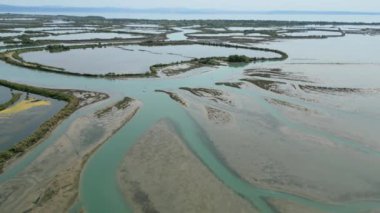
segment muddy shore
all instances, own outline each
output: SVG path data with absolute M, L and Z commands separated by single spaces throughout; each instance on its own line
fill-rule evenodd
M 119 183 L 126 200 L 131 206 L 135 212 L 257 212 L 248 202 L 225 186 L 216 178 L 188 148 L 176 133 L 174 128 L 170 122 L 166 120 L 161 120 L 148 132 L 144 135 L 141 139 L 127 154 L 119 172 Z

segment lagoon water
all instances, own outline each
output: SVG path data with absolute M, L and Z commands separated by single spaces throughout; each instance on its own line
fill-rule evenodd
M 15 36 L 22 35 L 22 33 L 16 32 L 7 32 L 3 33 L 5 32 L 0 32 L 0 37 L 11 37 Z
M 166 64 L 181 61 L 187 61 L 196 58 L 210 57 L 214 56 L 219 57 L 225 57 L 236 54 L 241 55 L 246 55 L 252 57 L 273 57 L 277 54 L 266 52 L 257 51 L 246 49 L 240 49 L 223 47 L 199 45 L 184 45 L 162 46 L 151 46 L 127 45 L 123 46 L 101 48 L 75 49 L 68 51 L 52 54 L 46 51 L 34 52 L 26 53 L 21 55 L 24 60 L 52 66 L 56 67 L 63 68 L 67 71 L 81 73 L 104 74 L 113 72 L 118 74 L 127 73 L 144 73 L 150 71 L 150 66 L 161 63 Z
M 52 88 L 67 88 L 100 91 L 111 94 L 111 102 L 127 96 L 140 100 L 144 104 L 139 113 L 93 155 L 86 165 L 81 177 L 80 188 L 80 200 L 76 205 L 90 212 L 131 212 L 130 205 L 125 202 L 115 177 L 124 157 L 141 136 L 163 117 L 169 119 L 177 125 L 177 130 L 186 144 L 217 178 L 233 191 L 246 199 L 261 212 L 275 212 L 265 201 L 269 198 L 290 201 L 297 204 L 327 212 L 365 212 L 380 209 L 378 184 L 380 155 L 379 141 L 375 139 L 380 137 L 378 129 L 380 117 L 377 106 L 380 106 L 380 94 L 375 92 L 362 95 L 295 92 L 302 98 L 278 94 L 248 85 L 241 90 L 222 86 L 216 86 L 214 82 L 237 81 L 243 77 L 244 70 L 250 68 L 281 68 L 282 72 L 302 76 L 313 82 L 312 84 L 333 87 L 350 87 L 366 89 L 378 89 L 380 84 L 378 51 L 380 47 L 379 37 L 352 35 L 342 38 L 333 38 L 321 40 L 283 40 L 254 46 L 278 49 L 287 52 L 290 57 L 287 61 L 251 64 L 241 67 L 230 67 L 202 68 L 172 78 L 115 80 L 83 78 L 38 72 L 8 65 L 0 61 L 0 78 L 21 83 Z M 182 86 L 195 87 L 216 88 L 235 95 L 241 101 L 243 108 L 231 109 L 237 114 L 236 119 L 241 125 L 241 129 L 217 130 L 176 103 L 164 94 L 154 93 L 155 89 L 177 91 Z M 64 64 L 49 64 L 62 66 L 72 63 L 71 67 L 81 71 L 92 64 L 94 58 L 99 59 L 106 57 L 108 52 L 113 57 L 126 54 L 130 57 L 135 54 L 146 56 L 157 55 L 160 59 L 187 58 L 230 54 L 240 50 L 212 47 L 197 47 L 193 45 L 180 47 L 176 46 L 160 47 L 122 46 L 128 49 L 121 49 L 116 47 L 101 49 L 74 50 L 55 54 L 40 52 L 21 55 L 26 59 L 53 63 L 55 59 L 65 57 Z M 33 150 L 19 163 L 0 176 L 0 184 L 10 180 L 27 167 L 28 163 L 35 160 L 40 152 L 55 142 L 56 137 L 63 135 L 75 116 L 94 112 L 94 108 L 84 108 L 74 114 L 52 133 L 51 137 Z M 299 105 L 317 113 L 312 115 L 269 104 L 267 98 L 274 98 Z M 285 179 L 291 176 L 292 184 L 276 185 L 276 176 Z M 248 50 L 244 53 L 263 56 L 267 54 Z M 296 86 L 306 82 L 286 80 Z M 262 182 L 255 184 L 250 182 L 258 176 Z M 273 163 L 269 165 L 260 165 L 261 161 Z M 144 71 L 148 67 L 136 67 Z M 198 101 L 202 104 L 211 104 L 205 101 Z M 230 141 L 229 134 L 235 137 Z M 71 60 L 77 60 L 76 64 Z
M 41 124 L 48 120 L 57 113 L 64 107 L 66 103 L 62 101 L 58 101 L 53 99 L 40 96 L 39 95 L 29 94 L 29 97 L 38 100 L 44 100 L 49 101 L 50 105 L 46 106 L 40 106 L 31 108 L 24 111 L 19 112 L 15 114 L 4 115 L 0 115 L 0 151 L 4 151 L 8 149 L 18 142 L 29 136 L 38 129 Z M 27 93 L 23 93 L 22 98 L 21 96 L 20 101 L 25 100 L 26 94 Z M 15 91 L 13 92 L 17 93 L 20 91 Z
M 313 31 L 299 32 L 294 32 L 284 33 L 281 35 L 294 36 L 338 36 L 342 34 L 339 32 L 324 31 L 312 30 Z
M 2 86 L 0 86 L 0 104 L 2 104 L 6 102 L 12 98 L 11 92 L 10 89 Z
M 60 40 L 64 41 L 75 40 L 84 40 L 99 39 L 103 39 L 124 38 L 142 38 L 143 36 L 138 35 L 113 33 L 76 33 L 72 34 L 54 35 L 52 35 L 45 37 L 41 37 L 31 38 L 34 40 Z
M 170 13 L 96 13 L 74 12 L 61 12 L 60 15 L 67 15 L 82 16 L 95 15 L 102 16 L 108 18 L 126 18 L 137 19 L 176 20 L 203 20 L 207 19 L 212 20 L 269 20 L 292 21 L 318 21 L 341 22 L 365 22 L 369 23 L 376 22 L 380 22 L 380 15 L 352 15 L 320 14 L 322 15 L 316 14 L 259 14 L 255 13 L 249 14 L 212 14 Z M 54 14 L 47 12 L 39 12 L 35 14 L 57 15 L 55 12 Z M 29 12 L 26 14 L 34 14 Z M 24 14 L 21 11 L 20 14 Z
M 180 32 L 171 33 L 167 35 L 168 41 L 175 41 L 186 40 L 187 38 L 186 34 L 189 34 L 198 32 L 198 30 L 191 29 L 179 28 L 175 28 L 173 29 L 179 31 Z

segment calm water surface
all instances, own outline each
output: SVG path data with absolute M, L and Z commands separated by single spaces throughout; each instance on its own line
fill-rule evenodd
M 32 40 L 61 40 L 63 41 L 68 40 L 66 41 L 73 40 L 84 40 L 99 39 L 103 39 L 124 38 L 139 38 L 143 37 L 143 36 L 128 34 L 108 33 L 80 33 L 76 34 L 72 34 L 56 35 L 51 35 L 47 37 L 40 37 L 32 38 Z
M 2 86 L 0 86 L 0 104 L 4 103 L 11 99 L 12 96 L 11 93 L 10 89 Z
M 65 106 L 66 102 L 60 101 L 53 99 L 40 96 L 39 95 L 29 94 L 29 97 L 39 100 L 45 100 L 50 102 L 50 106 L 44 106 L 34 107 L 30 109 L 11 115 L 4 116 L 0 116 L 0 151 L 7 150 L 19 141 L 23 140 L 37 130 L 39 126 L 49 119 L 61 110 Z M 20 101 L 24 100 L 26 95 L 24 92 L 23 95 L 20 99 Z M 18 91 L 14 91 L 15 93 L 20 92 Z
M 197 45 L 154 46 L 151 47 L 135 45 L 127 45 L 125 46 L 89 49 L 78 49 L 52 54 L 46 51 L 33 52 L 22 54 L 23 59 L 30 62 L 35 62 L 56 67 L 64 68 L 65 70 L 73 72 L 103 74 L 112 72 L 117 73 L 144 73 L 150 70 L 150 66 L 161 63 L 171 63 L 179 61 L 187 61 L 197 57 L 227 56 L 236 54 L 241 55 L 246 55 L 252 57 L 260 56 L 261 57 L 272 57 L 277 55 L 270 53 L 265 53 L 252 50 L 211 46 Z
M 142 101 L 144 105 L 137 115 L 91 157 L 82 174 L 80 188 L 80 202 L 75 205 L 85 208 L 89 212 L 130 212 L 130 208 L 122 196 L 115 177 L 123 158 L 133 144 L 161 118 L 168 118 L 177 124 L 179 133 L 190 148 L 214 174 L 220 180 L 227 186 L 248 200 L 262 212 L 274 212 L 262 198 L 267 197 L 287 200 L 329 212 L 363 212 L 380 207 L 379 201 L 360 201 L 331 204 L 297 196 L 290 193 L 262 188 L 249 184 L 226 167 L 206 144 L 210 143 L 208 135 L 203 130 L 204 126 L 198 123 L 179 105 L 163 94 L 155 93 L 155 89 L 175 90 L 182 86 L 195 87 L 215 87 L 213 82 L 235 80 L 241 78 L 244 69 L 259 67 L 280 67 L 285 71 L 304 75 L 321 85 L 369 88 L 379 88 L 380 81 L 377 52 L 380 44 L 379 37 L 359 36 L 347 36 L 349 37 L 320 40 L 287 40 L 259 45 L 282 50 L 290 54 L 290 59 L 284 62 L 253 64 L 246 67 L 232 67 L 204 68 L 195 71 L 197 75 L 187 73 L 182 76 L 165 79 L 136 79 L 111 81 L 103 79 L 87 79 L 37 72 L 11 66 L 0 62 L 0 78 L 32 85 L 55 88 L 68 88 L 101 91 L 111 94 L 113 99 L 128 96 Z M 348 147 L 352 150 L 362 152 L 375 163 L 380 161 L 379 151 L 368 149 L 365 144 L 376 143 L 369 138 L 363 138 L 364 145 L 322 128 L 315 128 L 295 121 L 279 110 L 265 101 L 266 97 L 274 97 L 295 103 L 303 104 L 347 121 L 362 123 L 362 129 L 368 128 L 369 133 L 377 137 L 379 133 L 375 129 L 380 117 L 376 106 L 380 105 L 379 95 L 361 97 L 360 102 L 355 102 L 348 99 L 336 97 L 332 99 L 319 94 L 321 103 L 307 103 L 291 97 L 270 94 L 257 88 L 253 91 L 248 89 L 238 90 L 216 87 L 239 94 L 251 99 L 267 111 L 264 119 L 269 119 L 286 127 L 303 133 L 324 138 Z M 328 157 L 332 165 L 348 165 L 335 179 L 341 179 L 349 185 L 354 185 L 349 180 L 345 180 L 346 176 L 362 178 L 370 182 L 376 182 L 380 174 L 377 164 L 368 167 L 362 166 L 358 169 L 352 167 L 354 162 L 344 162 L 350 156 L 334 153 Z M 6 181 L 22 170 L 28 163 L 36 158 L 41 151 L 63 133 L 75 116 L 89 112 L 84 109 L 77 112 L 55 131 L 49 139 L 28 154 L 27 158 L 0 176 L 0 181 Z M 194 52 L 197 48 L 180 49 L 175 47 L 165 47 L 165 51 L 159 48 L 159 55 L 164 52 L 199 57 L 191 54 L 226 54 L 225 50 L 203 49 L 199 52 Z M 328 104 L 338 104 L 345 105 L 349 103 L 349 108 L 332 107 Z M 288 163 L 289 159 L 298 160 L 291 155 L 284 155 L 284 163 Z M 286 150 L 298 149 L 295 144 L 289 144 Z M 345 128 L 350 129 L 349 125 L 341 127 L 332 123 L 333 128 Z M 278 135 L 277 129 L 273 129 L 271 134 Z M 130 50 L 116 50 L 130 53 Z M 315 160 L 318 153 L 312 153 Z M 252 127 L 261 127 L 253 123 Z M 331 170 L 335 167 L 326 167 Z M 307 160 L 306 154 L 303 160 Z M 66 52 L 58 54 L 69 54 Z

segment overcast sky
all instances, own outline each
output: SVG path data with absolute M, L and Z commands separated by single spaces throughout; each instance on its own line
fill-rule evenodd
M 73 6 L 98 7 L 117 7 L 140 8 L 168 8 L 172 7 L 191 8 L 197 9 L 199 8 L 235 10 L 304 10 L 347 11 L 380 12 L 380 0 L 1 0 L 0 4 L 25 5 L 38 5 Z

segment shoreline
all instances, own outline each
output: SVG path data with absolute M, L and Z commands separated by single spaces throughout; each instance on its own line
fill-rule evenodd
M 6 110 L 9 107 L 14 104 L 21 98 L 21 94 L 19 93 L 13 93 L 11 99 L 10 99 L 4 103 L 2 104 L 0 104 L 0 111 Z
M 57 100 L 65 101 L 67 104 L 57 113 L 52 117 L 44 122 L 36 131 L 24 139 L 20 141 L 12 147 L 6 151 L 0 152 L 0 175 L 4 170 L 4 169 L 17 159 L 26 153 L 38 144 L 44 141 L 56 128 L 59 124 L 84 105 L 81 106 L 81 100 L 75 96 L 73 90 L 59 90 L 44 88 L 37 87 L 21 84 L 16 83 L 3 80 L 0 80 L 0 85 L 20 91 L 28 92 Z M 89 104 L 95 103 L 108 98 L 107 94 L 99 95 L 102 93 L 92 92 L 96 94 L 96 100 Z
M 135 100 L 130 98 L 129 103 L 130 104 L 126 108 L 120 109 L 118 110 L 125 110 L 129 107 L 131 107 L 131 105 L 136 104 L 135 108 L 125 117 L 121 123 L 118 128 L 114 129 L 105 139 L 101 141 L 94 147 L 85 154 L 84 154 L 82 158 L 77 160 L 78 162 L 71 167 L 74 171 L 78 171 L 78 174 L 71 174 L 75 176 L 74 177 L 71 183 L 64 183 L 65 179 L 62 184 L 72 184 L 73 191 L 73 195 L 69 198 L 67 198 L 68 200 L 68 204 L 63 210 L 63 212 L 67 212 L 80 198 L 79 197 L 79 185 L 81 176 L 84 168 L 86 164 L 93 154 L 113 136 L 127 123 L 137 114 L 140 108 L 140 104 Z M 55 202 L 50 200 L 49 200 L 45 203 L 39 203 L 40 206 L 36 207 L 44 209 L 44 205 L 49 205 L 49 204 L 54 206 Z M 113 105 L 105 108 L 103 109 L 106 109 L 110 107 L 117 107 L 116 105 L 121 102 L 119 101 Z M 95 116 L 97 117 L 96 113 L 95 111 Z M 53 197 L 50 199 L 54 199 L 54 195 Z M 61 201 L 55 201 L 58 202 L 63 202 Z M 39 212 L 38 209 L 37 212 Z M 80 168 L 75 168 L 78 167 Z M 74 173 L 76 172 L 71 172 Z M 36 211 L 31 211 L 34 212 Z
M 130 98 L 126 98 L 121 101 L 100 108 L 100 111 L 112 107 L 112 111 L 106 110 L 106 114 L 100 117 L 94 111 L 89 115 L 77 117 L 63 135 L 59 137 L 55 143 L 46 149 L 34 160 L 27 166 L 26 170 L 15 177 L 5 182 L 0 185 L 1 193 L 0 205 L 2 209 L 10 211 L 26 212 L 56 212 L 58 208 L 60 212 L 67 212 L 79 198 L 79 190 L 80 178 L 86 163 L 95 152 L 129 121 L 133 118 L 140 108 L 142 104 L 141 102 Z M 93 135 L 94 140 L 89 143 L 81 140 L 89 134 Z M 21 188 L 16 188 L 21 185 L 25 186 Z M 119 105 L 122 101 L 123 105 Z
M 201 161 L 189 148 L 176 131 L 173 123 L 168 120 L 162 119 L 156 123 L 151 129 L 147 130 L 142 137 L 125 155 L 117 174 L 118 184 L 125 200 L 130 203 L 133 210 L 137 212 L 184 212 L 188 211 L 231 212 L 256 212 L 257 210 L 253 205 L 224 185 Z M 158 180 L 152 180 L 145 176 L 146 172 L 158 178 Z M 202 191 L 200 194 L 195 193 Z
M 94 78 L 119 79 L 128 78 L 150 78 L 158 77 L 158 72 L 168 67 L 175 65 L 190 64 L 189 68 L 184 69 L 180 68 L 176 70 L 170 70 L 173 75 L 188 71 L 192 69 L 207 66 L 211 66 L 220 65 L 220 62 L 231 63 L 241 62 L 252 63 L 270 61 L 280 61 L 285 60 L 289 57 L 286 53 L 279 50 L 265 48 L 251 47 L 238 45 L 226 44 L 211 43 L 195 41 L 145 41 L 138 43 L 130 43 L 132 42 L 119 43 L 91 44 L 85 44 L 67 45 L 62 47 L 69 49 L 65 51 L 70 51 L 71 49 L 90 48 L 100 48 L 119 45 L 137 45 L 149 47 L 152 46 L 186 45 L 196 45 L 213 46 L 229 48 L 244 49 L 255 51 L 271 52 L 280 56 L 277 57 L 249 57 L 245 56 L 245 61 L 230 61 L 231 56 L 219 57 L 215 57 L 196 58 L 191 60 L 174 62 L 166 64 L 154 64 L 144 73 L 123 73 L 119 74 L 111 73 L 98 74 L 82 73 L 67 71 L 65 69 L 46 65 L 37 63 L 24 61 L 20 55 L 24 53 L 47 50 L 49 46 L 45 47 L 35 47 L 12 50 L 8 50 L 0 54 L 0 59 L 9 64 L 34 70 L 47 72 L 66 75 L 75 76 Z

